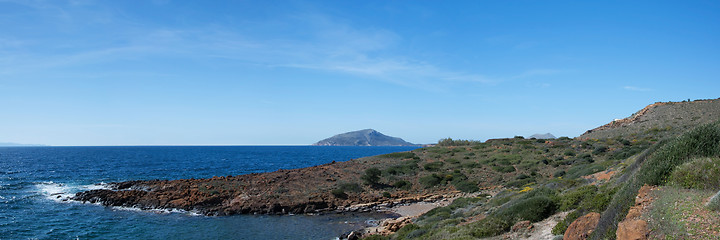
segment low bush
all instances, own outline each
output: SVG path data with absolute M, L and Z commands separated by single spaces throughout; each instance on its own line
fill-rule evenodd
M 601 162 L 590 164 L 582 164 L 576 165 L 567 170 L 566 177 L 572 179 L 596 173 L 605 170 L 610 163 L 612 162 L 608 161 L 604 161 L 606 162 Z
M 507 173 L 514 172 L 515 170 L 514 166 L 493 166 L 492 169 L 498 172 L 503 173 Z
M 439 171 L 442 167 L 444 164 L 444 162 L 436 161 L 438 162 L 434 162 L 428 163 L 424 165 L 424 169 L 428 171 Z
M 597 147 L 593 150 L 592 154 L 597 155 L 599 155 L 605 153 L 608 149 L 608 147 L 603 145 Z
M 342 183 L 338 185 L 340 190 L 341 188 L 343 191 L 354 192 L 362 192 L 362 188 L 359 184 L 355 183 Z
M 470 182 L 466 180 L 464 180 L 457 182 L 453 183 L 453 184 L 457 190 L 468 193 L 480 191 L 478 185 L 472 182 Z
M 377 234 L 373 235 L 371 235 L 367 237 L 363 238 L 363 240 L 388 240 L 391 238 L 388 236 L 384 236 Z
M 720 190 L 720 158 L 716 157 L 710 158 L 704 157 L 706 158 L 696 158 L 677 167 L 672 173 L 669 179 L 670 183 L 687 188 L 714 190 Z
M 396 239 L 406 239 L 408 234 L 416 230 L 421 229 L 421 227 L 415 224 L 409 224 L 407 225 L 406 225 L 397 231 L 396 235 Z
M 392 185 L 393 187 L 406 190 L 410 190 L 413 184 L 408 181 L 404 180 L 400 180 L 398 181 L 397 181 Z
M 473 161 L 471 162 L 469 162 L 462 164 L 463 169 L 464 168 L 478 168 L 482 166 L 480 163 Z
M 455 199 L 449 206 L 435 208 L 420 216 L 418 219 L 417 223 L 422 224 L 428 226 L 432 225 L 436 225 L 440 222 L 455 218 L 464 217 L 463 212 L 457 212 L 456 211 L 457 209 L 470 207 L 475 206 L 480 202 L 483 202 L 487 199 L 483 198 L 461 198 L 463 197 Z M 453 214 L 455 212 L 457 213 Z
M 698 127 L 682 135 L 673 141 L 667 144 L 660 149 L 650 158 L 645 163 L 639 174 L 640 182 L 651 185 L 661 185 L 665 183 L 675 167 L 684 163 L 691 157 L 705 157 L 720 156 L 720 128 L 715 124 L 707 124 Z
M 333 189 L 331 192 L 331 194 L 337 198 L 343 199 L 347 199 L 348 196 L 343 189 Z
M 502 209 L 496 215 L 513 223 L 518 221 L 527 220 L 532 222 L 536 222 L 545 219 L 554 213 L 556 209 L 556 205 L 549 197 L 543 196 L 537 196 L 519 201 L 508 208 Z
M 506 220 L 494 216 L 490 216 L 476 222 L 471 225 L 471 230 L 472 228 L 471 234 L 473 237 L 480 238 L 495 236 L 507 231 L 510 229 L 512 223 L 511 223 Z
M 609 158 L 612 160 L 619 160 L 628 158 L 641 152 L 649 146 L 646 145 L 635 145 L 631 146 L 627 146 L 612 152 Z
M 365 171 L 365 175 L 361 176 L 361 178 L 367 186 L 368 185 L 374 186 L 379 184 L 380 176 L 382 172 L 377 168 L 370 168 Z
M 533 183 L 537 180 L 534 178 L 523 178 L 525 179 L 520 179 L 507 182 L 505 185 L 507 187 L 514 188 L 518 188 L 522 187 L 531 183 Z
M 423 185 L 424 187 L 429 188 L 438 185 L 442 182 L 444 178 L 441 176 L 437 174 L 432 174 L 420 178 L 418 179 L 419 183 Z
M 395 152 L 397 153 L 392 153 L 381 155 L 377 156 L 379 157 L 386 158 L 391 158 L 406 159 L 415 158 L 416 156 L 417 155 L 413 152 Z
M 591 185 L 587 185 L 575 189 L 564 194 L 560 197 L 559 206 L 559 211 L 566 211 L 577 208 L 583 200 L 593 197 L 598 190 L 597 186 Z
M 401 164 L 393 166 L 391 166 L 384 170 L 384 172 L 390 175 L 412 174 L 417 172 L 419 169 L 417 160 L 407 160 Z
M 459 164 L 460 162 L 459 160 L 452 158 L 450 158 L 444 161 L 448 162 L 446 163 L 455 164 Z

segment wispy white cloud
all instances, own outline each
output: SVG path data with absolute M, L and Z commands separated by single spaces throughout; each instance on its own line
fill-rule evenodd
M 299 14 L 280 21 L 284 21 L 282 28 L 271 34 L 259 34 L 241 27 L 217 25 L 180 28 L 169 26 L 162 27 L 131 24 L 127 16 L 114 16 L 115 12 L 94 13 L 90 15 L 76 16 L 87 12 L 70 12 L 72 7 L 57 14 L 90 21 L 94 17 L 100 18 L 112 29 L 112 35 L 105 39 L 79 39 L 75 42 L 64 39 L 55 44 L 69 44 L 71 50 L 50 55 L 44 51 L 11 53 L 0 59 L 0 74 L 17 74 L 21 72 L 37 72 L 45 69 L 113 62 L 160 57 L 183 59 L 203 59 L 223 61 L 227 63 L 264 66 L 269 67 L 307 69 L 344 74 L 405 86 L 429 89 L 437 89 L 462 84 L 496 84 L 507 80 L 560 73 L 560 70 L 546 69 L 535 69 L 514 76 L 490 77 L 480 73 L 443 67 L 423 59 L 397 53 L 397 48 L 403 41 L 402 36 L 388 29 L 358 27 L 323 14 Z M 32 3 L 35 8 L 65 9 L 61 7 L 41 1 Z M 281 31 L 302 29 L 302 36 L 298 37 Z M 97 40 L 113 44 L 85 44 Z M 255 29 L 263 29 L 263 24 L 271 24 L 259 22 Z
M 633 91 L 644 92 L 653 91 L 653 89 L 647 88 L 643 88 L 632 86 L 624 86 L 623 88 L 624 90 Z

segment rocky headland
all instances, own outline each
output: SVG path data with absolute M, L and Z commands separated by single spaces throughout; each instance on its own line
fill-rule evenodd
M 642 184 L 662 184 L 675 167 L 656 156 L 694 151 L 693 155 L 683 155 L 672 165 L 693 159 L 687 156 L 720 157 L 720 125 L 720 100 L 702 100 L 690 102 L 652 104 L 627 119 L 618 120 L 589 131 L 577 138 L 538 139 L 518 137 L 481 142 L 448 139 L 436 146 L 327 164 L 306 168 L 236 176 L 222 176 L 205 179 L 129 181 L 108 184 L 109 189 L 100 189 L 77 193 L 71 200 L 114 206 L 148 209 L 178 209 L 214 216 L 241 214 L 311 214 L 341 212 L 392 211 L 399 213 L 403 207 L 430 207 L 411 214 L 399 214 L 402 218 L 381 221 L 379 227 L 354 233 L 353 238 L 369 234 L 391 234 L 402 229 L 427 239 L 504 237 L 519 238 L 547 237 L 557 235 L 575 236 L 579 239 L 599 239 L 624 233 L 637 225 L 623 222 L 618 230 L 619 220 L 631 218 L 622 206 L 631 207 Z M 690 192 L 702 197 L 714 195 L 715 192 Z M 717 225 L 719 221 L 713 220 L 707 226 Z M 653 182 L 650 176 L 665 180 Z M 700 148 L 682 149 L 689 146 L 704 146 Z

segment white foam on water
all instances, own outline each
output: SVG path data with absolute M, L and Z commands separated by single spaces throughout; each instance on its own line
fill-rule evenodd
M 74 197 L 77 192 L 92 190 L 103 189 L 108 189 L 107 185 L 103 183 L 98 184 L 84 185 L 75 185 L 71 184 L 57 183 L 51 181 L 35 184 L 37 192 L 43 195 L 47 199 L 52 200 L 58 202 L 65 202 L 70 200 L 70 198 Z
M 113 206 L 112 209 L 115 210 L 123 211 L 144 212 L 148 212 L 158 214 L 183 214 L 193 216 L 203 216 L 203 215 L 197 212 L 193 211 L 188 211 L 180 209 L 143 209 L 136 207 L 135 207 Z
M 104 183 L 85 185 L 78 185 L 59 183 L 49 181 L 36 184 L 37 192 L 43 195 L 47 199 L 57 202 L 78 202 L 70 199 L 78 192 L 102 189 L 110 189 L 108 185 Z M 112 210 L 143 212 L 150 212 L 160 214 L 184 214 L 192 216 L 204 216 L 196 211 L 188 211 L 180 209 L 143 209 L 135 207 L 112 206 Z M 99 202 L 96 202 L 95 205 L 103 205 Z M 3 199 L 1 195 L 0 199 Z

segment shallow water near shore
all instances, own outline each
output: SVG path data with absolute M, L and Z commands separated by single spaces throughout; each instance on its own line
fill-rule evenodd
M 311 216 L 303 215 L 288 216 L 246 215 L 223 217 L 206 217 L 191 212 L 163 210 L 151 211 L 140 211 L 136 209 L 113 208 L 60 200 L 81 191 L 106 187 L 101 183 L 134 180 L 202 178 L 274 171 L 280 169 L 293 169 L 375 155 L 414 149 L 416 147 L 325 147 L 303 146 L 256 146 L 184 147 L 12 147 L 0 148 L 0 239 L 170 239 L 332 239 L 348 231 L 360 228 L 387 216 L 379 213 L 365 214 L 327 214 Z

